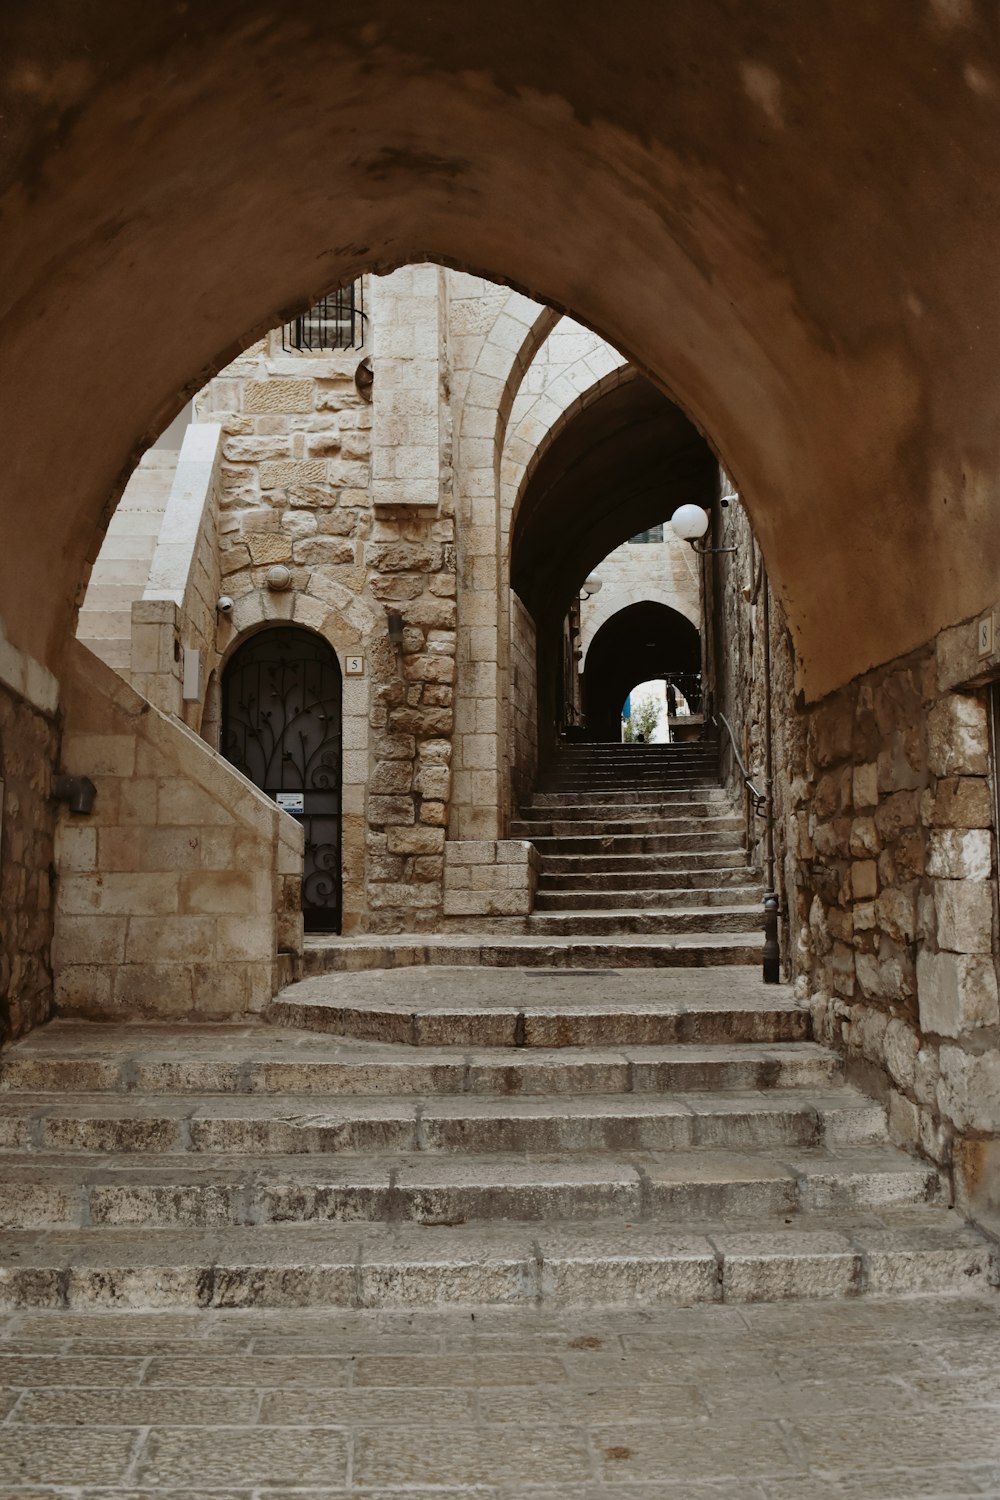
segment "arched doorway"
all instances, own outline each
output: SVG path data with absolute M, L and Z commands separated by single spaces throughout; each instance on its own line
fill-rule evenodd
M 616 613 L 596 632 L 584 664 L 584 705 L 588 729 L 593 739 L 618 741 L 621 731 L 621 710 L 625 697 L 637 683 L 661 677 L 673 681 L 696 713 L 701 707 L 701 643 L 697 628 L 677 611 L 654 601 L 640 601 Z
M 306 931 L 341 931 L 341 886 L 342 676 L 336 654 L 324 639 L 300 627 L 282 626 L 258 632 L 240 646 L 225 667 L 222 691 L 222 754 L 246 776 L 305 825 L 305 855 L 302 900 Z

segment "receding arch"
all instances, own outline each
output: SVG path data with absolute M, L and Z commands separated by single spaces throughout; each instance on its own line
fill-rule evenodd
M 643 599 L 612 615 L 595 635 L 585 664 L 583 701 L 588 736 L 598 740 L 619 740 L 621 707 L 628 693 L 640 682 L 667 677 L 676 678 L 700 707 L 697 685 L 701 667 L 701 643 L 697 626 L 678 611 L 653 600 Z

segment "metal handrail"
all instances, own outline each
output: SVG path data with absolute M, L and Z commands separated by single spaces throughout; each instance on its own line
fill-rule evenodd
M 721 724 L 727 732 L 733 753 L 743 778 L 744 784 L 750 795 L 755 813 L 762 815 L 767 806 L 768 798 L 766 793 L 758 789 L 751 779 L 748 770 L 738 749 L 733 729 L 725 715 L 720 713 L 712 715 L 712 721 L 717 727 Z

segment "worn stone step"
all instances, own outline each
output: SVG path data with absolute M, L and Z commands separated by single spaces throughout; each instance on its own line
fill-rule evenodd
M 336 1098 L 405 1096 L 601 1094 L 832 1086 L 842 1078 L 842 1059 L 830 1049 L 809 1041 L 657 1045 L 634 1048 L 414 1048 L 408 1044 L 362 1042 L 260 1024 L 250 1027 L 219 1025 L 100 1026 L 57 1019 L 0 1055 L 0 1108 L 29 1094 L 80 1094 L 114 1108 L 115 1096 L 270 1095 L 323 1095 Z
M 571 803 L 587 792 L 609 793 L 628 792 L 640 792 L 646 800 L 668 796 L 673 792 L 684 793 L 688 798 L 701 799 L 714 787 L 718 786 L 718 780 L 708 780 L 700 775 L 673 775 L 668 779 L 651 774 L 644 777 L 611 777 L 607 775 L 592 775 L 584 771 L 575 777 L 566 777 L 561 780 L 545 780 L 538 782 L 537 795 L 554 794 Z
M 786 987 L 763 985 L 759 973 L 746 968 L 669 970 L 601 970 L 591 973 L 541 969 L 516 971 L 420 966 L 393 983 L 384 969 L 329 972 L 286 987 L 271 1003 L 268 1019 L 278 1024 L 371 1040 L 424 1046 L 541 1047 L 796 1041 L 810 1038 L 810 1014 Z
M 669 891 L 671 901 L 682 893 L 722 891 L 740 894 L 733 899 L 743 899 L 742 891 L 764 891 L 757 872 L 744 864 L 730 867 L 662 870 L 653 861 L 638 871 L 592 870 L 587 862 L 582 862 L 580 869 L 554 874 L 546 860 L 540 870 L 536 901 L 544 895 L 547 901 L 558 895 L 581 896 L 591 900 L 601 894 L 628 899 L 631 892 L 640 892 L 645 900 L 650 894 L 658 898 Z M 714 899 L 706 894 L 705 900 Z
M 707 904 L 691 907 L 663 905 L 636 909 L 625 907 L 611 911 L 585 907 L 577 910 L 535 913 L 527 922 L 529 932 L 552 936 L 580 935 L 663 934 L 720 932 L 743 933 L 763 924 L 763 912 L 756 903 L 746 902 L 738 905 Z
M 562 912 L 570 913 L 651 910 L 670 908 L 737 906 L 753 909 L 763 898 L 763 889 L 755 878 L 749 875 L 744 881 L 716 887 L 705 885 L 688 888 L 683 885 L 656 889 L 629 888 L 597 889 L 550 889 L 547 884 L 541 884 L 536 892 L 534 914 Z
M 668 834 L 658 833 L 570 835 L 566 834 L 557 836 L 533 835 L 531 841 L 543 856 L 580 857 L 600 855 L 673 855 L 686 857 L 692 854 L 715 852 L 731 854 L 739 853 L 745 861 L 745 852 L 737 847 L 735 834 L 726 827 L 717 831 L 709 828 L 686 834 Z
M 995 1251 L 981 1236 L 942 1209 L 925 1208 L 916 1222 L 912 1210 L 885 1208 L 839 1215 L 801 1214 L 779 1224 L 769 1217 L 734 1222 L 607 1219 L 548 1224 L 522 1223 L 425 1227 L 403 1224 L 307 1224 L 206 1229 L 164 1229 L 142 1236 L 127 1228 L 86 1228 L 71 1233 L 22 1231 L 6 1236 L 0 1247 L 0 1306 L 7 1308 L 174 1308 L 415 1307 L 432 1305 L 535 1304 L 574 1306 L 766 1301 L 847 1296 L 942 1293 L 981 1295 L 997 1278 Z
M 725 788 L 715 785 L 692 792 L 686 789 L 662 792 L 655 789 L 647 793 L 641 789 L 598 791 L 583 789 L 568 794 L 555 792 L 535 791 L 523 806 L 523 814 L 550 813 L 557 808 L 566 816 L 601 816 L 607 813 L 619 813 L 621 809 L 683 810 L 687 808 L 698 810 L 709 808 L 716 810 L 721 806 L 732 807 Z
M 721 868 L 749 871 L 745 850 L 736 848 L 727 851 L 707 850 L 700 852 L 680 851 L 668 853 L 627 854 L 611 852 L 561 854 L 539 850 L 541 857 L 541 871 L 544 876 L 560 874 L 585 877 L 594 874 L 613 876 L 639 874 L 644 876 L 658 874 L 686 874 L 700 869 L 715 871 Z
M 742 820 L 728 813 L 717 816 L 683 817 L 650 817 L 566 819 L 550 817 L 511 820 L 510 832 L 512 838 L 535 841 L 545 838 L 607 837 L 665 835 L 684 836 L 723 833 L 731 840 L 738 839 L 742 831 Z
M 689 933 L 670 936 L 624 935 L 611 939 L 573 937 L 557 943 L 546 937 L 519 934 L 497 937 L 474 933 L 438 934 L 408 934 L 330 939 L 318 936 L 305 942 L 302 968 L 306 976 L 407 967 L 449 968 L 475 965 L 483 969 L 555 970 L 600 970 L 635 968 L 709 968 L 758 965 L 762 960 L 762 939 L 758 932 L 741 933 Z
M 872 1141 L 885 1134 L 884 1108 L 844 1086 L 828 1090 L 780 1089 L 673 1094 L 639 1093 L 515 1096 L 489 1095 L 319 1098 L 315 1095 L 95 1096 L 28 1095 L 4 1100 L 0 1112 L 0 1149 L 50 1157 L 55 1153 L 256 1155 L 323 1154 L 397 1151 L 402 1153 L 655 1151 L 715 1145 L 726 1148 Z
M 499 1220 L 554 1221 L 610 1215 L 681 1222 L 695 1218 L 729 1219 L 940 1201 L 943 1189 L 937 1169 L 882 1144 L 821 1148 L 787 1144 L 730 1151 L 717 1148 L 626 1153 L 492 1154 L 400 1153 L 352 1155 L 132 1155 L 0 1154 L 0 1229 L 65 1229 L 106 1224 L 141 1228 L 249 1226 L 268 1223 L 351 1222 L 409 1222 L 435 1226 Z

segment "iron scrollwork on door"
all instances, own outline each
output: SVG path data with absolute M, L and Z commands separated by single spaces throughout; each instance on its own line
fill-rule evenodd
M 239 648 L 226 668 L 223 687 L 223 754 L 258 787 L 279 802 L 289 800 L 287 794 L 301 793 L 301 818 L 305 834 L 303 906 L 306 930 L 340 931 L 341 912 L 341 732 L 342 688 L 340 668 L 333 650 L 321 638 L 294 626 L 261 631 Z

